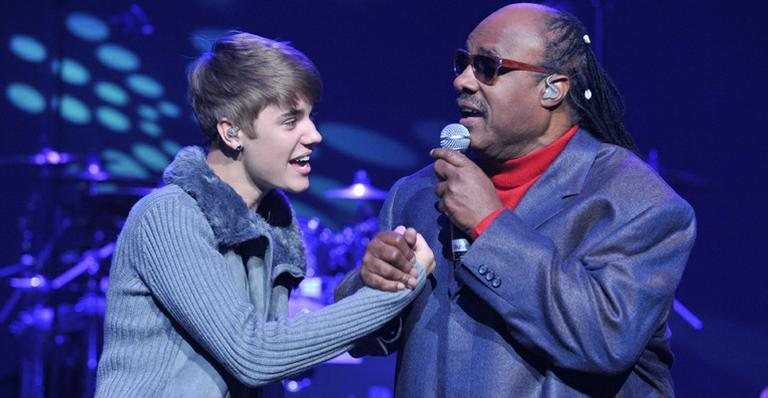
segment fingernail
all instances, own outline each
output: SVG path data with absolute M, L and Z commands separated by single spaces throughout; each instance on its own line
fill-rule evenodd
M 409 280 L 408 280 L 410 288 L 416 288 L 417 284 L 417 280 L 414 278 L 409 278 Z
M 403 283 L 399 282 L 397 284 L 397 288 L 398 290 L 402 290 L 405 289 L 405 285 Z

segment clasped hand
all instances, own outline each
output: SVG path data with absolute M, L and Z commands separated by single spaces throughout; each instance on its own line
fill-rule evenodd
M 397 291 L 407 288 L 415 288 L 417 284 L 418 271 L 414 265 L 416 260 L 425 267 L 425 272 L 430 275 L 435 267 L 434 253 L 428 245 L 421 234 L 417 233 L 415 229 L 399 226 L 392 231 L 383 231 L 377 234 L 367 246 L 362 261 L 360 276 L 366 285 L 380 290 L 391 291 Z

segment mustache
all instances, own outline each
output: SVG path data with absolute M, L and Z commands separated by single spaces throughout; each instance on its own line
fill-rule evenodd
M 460 92 L 456 100 L 468 103 L 482 113 L 485 114 L 487 113 L 487 106 L 485 102 L 476 97 L 471 94 L 464 92 Z

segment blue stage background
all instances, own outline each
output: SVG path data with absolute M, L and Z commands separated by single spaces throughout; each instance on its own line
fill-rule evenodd
M 364 0 L 290 1 L 198 0 L 157 2 L 30 0 L 0 5 L 0 138 L 0 177 L 4 187 L 0 210 L 0 353 L 0 396 L 18 396 L 23 384 L 22 358 L 42 358 L 47 396 L 85 396 L 87 334 L 99 313 L 84 297 L 98 298 L 108 270 L 109 249 L 132 202 L 142 193 L 158 184 L 160 172 L 180 147 L 203 142 L 186 101 L 186 69 L 215 36 L 234 28 L 293 43 L 316 63 L 326 85 L 317 118 L 324 140 L 313 162 L 312 189 L 291 199 L 302 217 L 313 220 L 308 237 L 316 249 L 317 275 L 332 276 L 351 268 L 381 201 L 327 198 L 328 191 L 349 187 L 357 170 L 366 170 L 372 186 L 385 190 L 397 179 L 428 164 L 441 127 L 458 119 L 451 66 L 453 52 L 482 18 L 506 3 L 495 1 L 404 1 Z M 758 396 L 768 385 L 768 299 L 765 240 L 765 152 L 768 141 L 760 129 L 767 124 L 763 93 L 768 26 L 757 22 L 758 9 L 733 3 L 684 1 L 657 3 L 592 0 L 555 3 L 576 13 L 588 26 L 603 63 L 623 93 L 627 107 L 626 123 L 643 153 L 669 183 L 695 207 L 699 224 L 698 239 L 676 298 L 703 324 L 699 330 L 677 312 L 672 317 L 676 389 L 679 396 Z M 392 358 L 353 364 L 326 364 L 309 374 L 293 396 L 391 396 Z M 23 287 L 38 273 L 50 280 L 81 263 L 87 250 L 101 249 L 104 259 L 57 290 Z M 348 249 L 340 263 L 332 252 L 334 248 Z

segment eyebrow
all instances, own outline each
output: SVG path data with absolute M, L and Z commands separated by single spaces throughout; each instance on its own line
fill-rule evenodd
M 492 56 L 499 57 L 498 53 L 495 49 L 491 48 L 484 47 L 480 47 L 477 51 L 477 54 L 488 55 Z
M 285 118 L 299 116 L 305 113 L 304 109 L 293 108 L 288 111 L 280 115 L 281 118 Z

